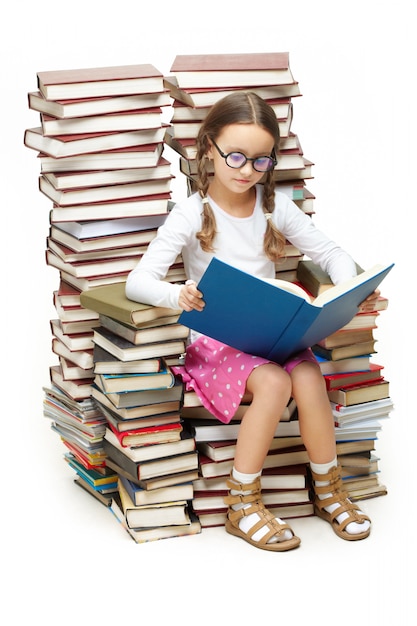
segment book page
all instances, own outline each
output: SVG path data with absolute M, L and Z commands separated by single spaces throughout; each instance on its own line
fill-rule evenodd
M 274 278 L 260 278 L 270 284 L 280 288 L 288 292 L 301 297 L 311 304 L 312 299 L 306 291 L 300 286 L 294 283 L 282 279 Z
M 367 270 L 366 270 L 346 281 L 335 286 L 331 287 L 315 298 L 312 302 L 313 305 L 320 307 L 342 295 L 350 291 L 387 269 L 387 266 L 381 264 L 377 264 Z

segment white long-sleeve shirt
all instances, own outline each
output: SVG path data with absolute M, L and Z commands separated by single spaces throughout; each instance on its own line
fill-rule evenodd
M 214 212 L 217 232 L 214 242 L 214 252 L 204 252 L 196 235 L 201 229 L 203 206 L 199 194 L 194 194 L 175 205 L 135 268 L 129 274 L 126 285 L 127 298 L 156 306 L 179 308 L 178 302 L 181 285 L 168 283 L 165 278 L 169 268 L 181 253 L 187 278 L 198 283 L 213 256 L 230 265 L 258 277 L 275 278 L 275 264 L 267 258 L 263 250 L 263 241 L 266 228 L 266 219 L 262 207 L 262 185 L 256 185 L 256 203 L 252 215 L 245 218 L 237 218 L 225 212 L 210 197 L 210 204 Z M 351 256 L 314 226 L 312 219 L 306 215 L 284 193 L 276 192 L 275 207 L 271 218 L 285 238 L 329 274 L 335 285 L 356 275 L 356 266 Z

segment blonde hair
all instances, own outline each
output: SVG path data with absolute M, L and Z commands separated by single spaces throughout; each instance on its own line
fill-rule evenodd
M 216 223 L 214 214 L 207 199 L 207 193 L 209 185 L 209 173 L 207 167 L 208 161 L 207 154 L 210 147 L 210 141 L 215 141 L 225 126 L 232 124 L 257 124 L 271 134 L 274 140 L 274 152 L 278 155 L 280 137 L 278 123 L 273 109 L 262 99 L 254 93 L 237 91 L 227 96 L 213 105 L 201 126 L 197 138 L 197 150 L 196 154 L 197 168 L 197 190 L 203 200 L 202 227 L 197 234 L 202 249 L 207 252 L 214 252 L 213 241 L 216 234 Z M 263 179 L 263 209 L 266 216 L 266 228 L 264 240 L 264 251 L 267 257 L 274 262 L 284 255 L 286 239 L 269 218 L 274 209 L 275 185 L 273 170 L 265 173 Z

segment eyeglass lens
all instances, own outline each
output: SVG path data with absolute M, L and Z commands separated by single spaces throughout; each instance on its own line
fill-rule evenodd
M 235 153 L 229 153 L 226 157 L 226 164 L 233 168 L 239 168 L 244 166 L 248 160 L 252 161 L 253 167 L 256 171 L 262 172 L 267 171 L 273 167 L 274 163 L 271 157 L 259 157 L 255 159 L 250 159 L 242 153 L 237 152 Z

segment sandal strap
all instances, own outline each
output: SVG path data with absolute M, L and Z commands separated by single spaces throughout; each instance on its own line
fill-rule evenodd
M 252 525 L 246 534 L 251 539 L 259 529 L 267 527 L 268 529 L 258 543 L 265 544 L 273 537 L 280 536 L 288 529 L 293 535 L 291 527 L 287 523 L 279 522 L 276 518 L 265 506 L 261 498 L 261 481 L 259 476 L 252 483 L 246 484 L 237 482 L 231 475 L 226 482 L 228 489 L 240 493 L 232 494 L 230 493 L 223 498 L 228 507 L 227 517 L 232 524 L 237 528 L 241 519 L 256 513 L 260 519 Z M 231 508 L 235 504 L 248 505 L 250 506 L 242 506 L 237 509 Z
M 337 491 L 344 491 L 343 484 L 341 474 L 341 469 L 340 464 L 332 468 L 328 473 L 324 474 L 318 474 L 311 470 L 312 477 L 314 482 L 314 490 L 316 494 L 322 494 Z M 328 484 L 317 486 L 316 482 L 324 482 Z
M 258 493 L 252 493 L 244 495 L 245 494 L 238 494 L 232 495 L 229 492 L 229 495 L 223 497 L 224 502 L 229 505 L 242 504 L 249 504 L 257 501 L 260 497 L 259 491 Z
M 260 493 L 261 489 L 261 480 L 258 476 L 253 482 L 249 483 L 241 483 L 233 479 L 232 476 L 229 476 L 226 481 L 227 488 L 230 490 L 234 490 L 242 492 Z
M 238 526 L 241 519 L 255 513 L 261 518 L 255 523 L 251 527 L 247 533 L 250 538 L 260 529 L 267 526 L 268 530 L 262 538 L 262 543 L 267 543 L 269 539 L 275 536 L 281 536 L 287 529 L 292 532 L 291 527 L 286 523 L 280 523 L 277 519 L 265 506 L 262 501 L 258 499 L 252 506 L 235 510 L 229 508 L 227 516 L 231 523 Z
M 341 476 L 341 469 L 339 465 L 334 467 L 326 474 L 317 474 L 312 471 L 313 483 L 314 490 L 316 495 L 315 502 L 316 507 L 321 511 L 333 504 L 338 504 L 337 508 L 331 513 L 328 513 L 332 522 L 344 512 L 349 516 L 345 519 L 337 524 L 342 532 L 346 526 L 352 522 L 363 523 L 365 520 L 370 521 L 369 517 L 360 511 L 359 506 L 350 501 L 348 494 L 344 487 Z M 315 485 L 316 480 L 328 483 L 324 485 Z M 321 499 L 317 496 L 328 493 L 328 497 Z
M 224 497 L 224 502 L 229 506 L 239 504 L 250 504 L 255 502 L 261 498 L 261 486 L 260 477 L 256 478 L 252 483 L 245 484 L 235 481 L 231 476 L 226 480 L 226 484 L 229 490 L 239 492 L 235 494 L 230 493 Z

